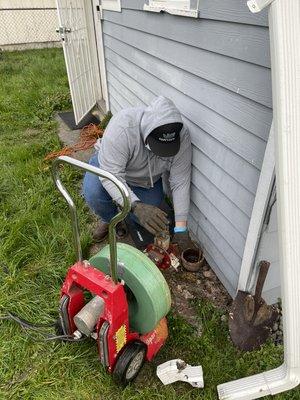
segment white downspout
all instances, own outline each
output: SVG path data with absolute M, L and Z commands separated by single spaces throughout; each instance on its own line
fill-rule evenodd
M 300 0 L 275 0 L 270 4 L 269 20 L 271 51 L 272 79 L 276 160 L 277 204 L 278 209 L 279 247 L 284 334 L 284 363 L 279 368 L 263 373 L 223 384 L 218 386 L 219 399 L 224 400 L 250 400 L 269 395 L 273 395 L 296 387 L 300 382 L 300 219 Z M 262 2 L 269 3 L 265 0 L 249 0 L 250 5 L 259 2 L 260 10 Z

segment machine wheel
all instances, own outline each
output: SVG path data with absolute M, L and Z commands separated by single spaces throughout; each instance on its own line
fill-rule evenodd
M 139 341 L 135 341 L 130 343 L 125 346 L 116 363 L 113 373 L 113 377 L 116 382 L 125 386 L 130 382 L 135 379 L 142 367 L 144 363 L 147 349 L 145 344 Z

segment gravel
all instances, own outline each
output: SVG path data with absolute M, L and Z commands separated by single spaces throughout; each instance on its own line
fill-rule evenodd
M 279 311 L 277 320 L 274 324 L 271 335 L 272 340 L 273 340 L 276 345 L 282 345 L 283 343 L 283 329 L 282 310 L 280 302 L 279 304 L 278 302 L 277 307 Z

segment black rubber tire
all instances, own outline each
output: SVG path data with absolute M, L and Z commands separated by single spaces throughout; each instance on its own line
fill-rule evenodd
M 147 348 L 145 344 L 139 341 L 131 342 L 124 347 L 120 354 L 113 371 L 113 377 L 116 383 L 120 384 L 123 386 L 127 385 L 134 380 L 140 371 L 144 363 L 146 354 Z M 133 365 L 135 361 L 136 365 Z
M 57 336 L 61 336 L 65 334 L 64 333 L 60 319 L 59 318 L 56 320 L 55 327 L 55 332 Z
M 61 336 L 65 335 L 65 334 L 59 317 L 56 321 L 54 329 L 55 329 L 55 332 L 57 336 Z M 62 338 L 61 337 L 60 341 L 66 343 L 70 343 L 70 341 Z

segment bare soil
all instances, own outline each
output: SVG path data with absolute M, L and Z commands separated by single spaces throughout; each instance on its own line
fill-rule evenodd
M 164 275 L 169 285 L 172 296 L 172 303 L 173 309 L 189 323 L 197 329 L 197 333 L 201 336 L 201 328 L 197 319 L 197 315 L 195 307 L 192 300 L 203 299 L 209 300 L 216 308 L 221 309 L 224 313 L 228 311 L 231 304 L 232 300 L 227 291 L 207 263 L 197 272 L 184 271 L 182 267 L 177 273 L 174 269 L 169 269 L 163 272 Z

